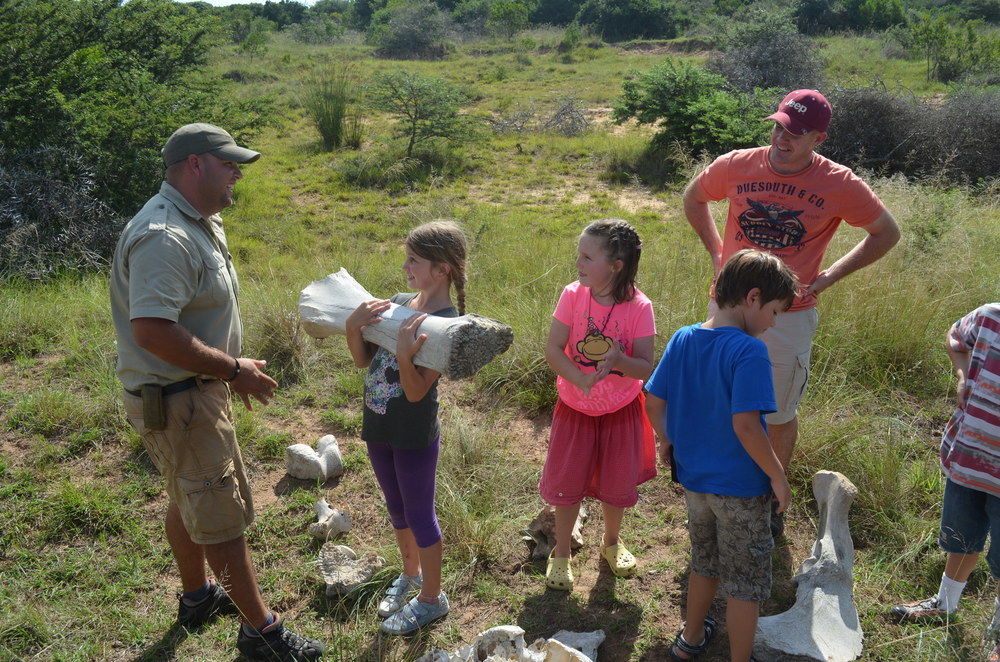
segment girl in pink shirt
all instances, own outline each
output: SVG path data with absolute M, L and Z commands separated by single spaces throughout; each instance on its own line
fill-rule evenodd
M 651 374 L 655 324 L 651 301 L 634 285 L 642 246 L 636 230 L 622 219 L 603 219 L 589 224 L 578 239 L 576 267 L 580 278 L 564 288 L 554 313 L 546 348 L 546 359 L 557 375 L 558 398 L 553 415 L 548 453 L 539 486 L 543 500 L 555 507 L 556 545 L 547 563 L 546 584 L 553 589 L 572 590 L 573 578 L 570 557 L 571 534 L 584 496 L 602 501 L 605 528 L 601 554 L 618 577 L 635 574 L 636 560 L 618 539 L 624 509 L 635 505 L 638 498 L 637 486 L 656 475 L 654 434 L 643 409 L 642 383 Z

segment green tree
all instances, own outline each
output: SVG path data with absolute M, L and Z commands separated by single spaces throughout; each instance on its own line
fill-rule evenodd
M 396 118 L 395 134 L 407 141 L 406 157 L 412 157 L 414 146 L 437 137 L 458 143 L 472 139 L 477 135 L 473 118 L 459 113 L 460 107 L 469 101 L 468 96 L 441 78 L 420 75 L 404 71 L 377 74 L 373 82 L 372 97 L 377 107 Z
M 689 21 L 685 13 L 670 0 L 586 0 L 579 10 L 576 19 L 581 25 L 588 25 L 607 41 L 614 42 L 638 38 L 672 38 L 677 36 L 680 29 L 686 26 Z
M 372 15 L 366 38 L 368 42 L 374 45 L 379 54 L 386 57 L 409 58 L 419 57 L 438 58 L 443 57 L 448 48 L 447 39 L 452 29 L 451 18 L 436 5 L 426 0 L 418 0 L 414 2 L 404 2 L 389 5 Z
M 531 10 L 522 0 L 493 0 L 489 9 L 489 17 L 485 25 L 489 31 L 499 36 L 509 39 L 528 26 Z
M 641 74 L 634 74 L 624 81 L 621 95 L 613 103 L 613 118 L 618 123 L 634 117 L 640 124 L 655 125 L 659 130 L 653 140 L 661 145 L 679 141 L 696 153 L 715 154 L 733 149 L 758 145 L 768 131 L 767 125 L 759 120 L 773 104 L 773 94 L 758 90 L 750 94 L 724 91 L 726 82 L 724 78 L 684 61 L 669 60 Z

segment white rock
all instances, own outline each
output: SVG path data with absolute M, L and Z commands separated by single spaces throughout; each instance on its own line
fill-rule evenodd
M 561 630 L 554 634 L 550 639 L 556 640 L 570 647 L 579 651 L 589 658 L 593 662 L 598 662 L 597 650 L 604 641 L 606 637 L 604 630 L 600 630 L 589 632 L 576 632 Z
M 546 641 L 544 652 L 543 662 L 592 662 L 591 658 L 575 648 L 571 647 L 556 639 L 551 638 Z
M 343 474 L 343 462 L 336 438 L 332 435 L 326 435 L 319 440 L 315 450 L 306 444 L 294 444 L 286 448 L 286 461 L 287 473 L 295 478 L 311 480 L 316 479 L 325 479 Z
M 778 662 L 784 660 L 807 660 L 819 662 L 848 662 L 861 656 L 863 635 L 853 597 L 853 581 L 852 577 L 854 550 L 848 523 L 848 512 L 858 490 L 846 477 L 836 472 L 820 471 L 813 476 L 812 482 L 820 513 L 819 528 L 811 556 L 803 562 L 794 579 L 797 585 L 795 604 L 784 613 L 759 619 L 753 653 L 754 657 L 762 662 Z
M 349 547 L 326 542 L 319 552 L 319 566 L 326 585 L 326 595 L 331 596 L 348 594 L 369 580 L 379 570 L 385 566 L 385 559 L 369 553 L 365 558 L 361 558 Z
M 553 506 L 545 505 L 531 522 L 528 527 L 523 533 L 522 538 L 532 549 L 531 559 L 547 559 L 555 544 L 555 510 Z M 576 550 L 583 546 L 582 527 L 588 518 L 587 506 L 581 505 L 578 516 L 571 534 L 571 549 Z
M 351 520 L 348 513 L 330 507 L 325 499 L 321 499 L 314 504 L 317 521 L 309 526 L 309 532 L 315 537 L 323 541 L 349 531 L 351 527 Z

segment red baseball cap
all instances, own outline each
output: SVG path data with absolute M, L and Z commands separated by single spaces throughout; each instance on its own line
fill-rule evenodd
M 827 132 L 832 115 L 831 106 L 825 97 L 817 90 L 801 89 L 788 93 L 779 105 L 776 112 L 764 119 L 776 121 L 791 133 L 801 135 L 812 131 Z

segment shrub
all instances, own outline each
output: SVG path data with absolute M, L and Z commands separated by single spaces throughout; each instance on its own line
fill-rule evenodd
M 1000 38 L 993 33 L 980 31 L 981 25 L 976 21 L 955 23 L 944 16 L 933 17 L 926 13 L 911 25 L 909 39 L 911 45 L 925 55 L 927 66 L 927 79 L 948 82 L 972 75 L 995 73 L 1000 67 Z
M 559 99 L 556 109 L 552 113 L 543 123 L 542 128 L 547 131 L 558 133 L 565 136 L 577 136 L 582 134 L 590 128 L 591 122 L 586 114 L 586 110 L 582 105 L 582 101 L 570 95 Z
M 286 28 L 289 35 L 296 41 L 308 44 L 332 44 L 345 33 L 345 27 L 337 21 L 321 14 L 315 14 L 302 23 L 297 23 Z
M 571 23 L 577 14 L 582 3 L 581 0 L 539 0 L 536 4 L 534 10 L 531 15 L 530 20 L 533 25 L 565 25 Z
M 347 70 L 334 71 L 310 84 L 303 102 L 306 113 L 319 132 L 326 150 L 330 150 L 341 147 L 344 143 L 345 122 L 348 106 L 353 100 L 353 86 Z
M 725 77 L 732 87 L 743 92 L 749 92 L 757 88 L 780 88 L 785 91 L 804 88 L 822 88 L 822 63 L 818 55 L 818 48 L 813 41 L 797 32 L 790 18 L 783 14 L 757 14 L 750 22 L 735 23 L 727 35 L 724 54 L 714 56 L 709 60 L 708 69 Z
M 471 169 L 465 156 L 461 151 L 452 148 L 442 141 L 431 141 L 415 148 L 411 156 L 400 155 L 402 150 L 390 145 L 381 149 L 363 152 L 345 159 L 338 169 L 347 182 L 360 187 L 383 189 L 392 192 L 400 191 L 430 184 L 435 180 L 452 178 Z
M 774 101 L 770 93 L 759 91 L 749 94 L 725 91 L 725 80 L 720 76 L 707 71 L 685 61 L 668 60 L 644 73 L 632 75 L 624 81 L 622 95 L 613 103 L 613 118 L 619 123 L 633 117 L 641 124 L 652 124 L 660 128 L 653 140 L 663 147 L 677 140 L 696 154 L 705 153 L 716 154 L 738 148 L 758 145 L 767 133 L 767 125 L 760 119 L 769 113 Z
M 639 38 L 674 38 L 686 25 L 688 20 L 676 4 L 667 0 L 586 0 L 575 18 L 580 24 L 589 26 L 606 41 L 613 42 Z
M 956 182 L 978 182 L 997 178 L 1000 167 L 1000 156 L 994 146 L 1000 141 L 1000 91 L 964 89 L 955 92 L 940 104 L 931 104 L 913 97 L 890 93 L 879 83 L 866 88 L 842 90 L 831 94 L 830 100 L 834 110 L 828 139 L 820 149 L 831 158 L 852 167 L 863 167 L 890 173 L 900 173 L 915 177 L 930 177 Z
M 396 118 L 396 135 L 407 140 L 405 157 L 412 157 L 415 146 L 425 141 L 438 138 L 457 143 L 473 140 L 477 135 L 474 118 L 459 114 L 459 107 L 470 100 L 467 95 L 441 78 L 425 76 L 404 71 L 378 74 L 372 84 L 372 98 L 378 108 L 387 112 Z
M 66 269 L 97 268 L 107 264 L 125 220 L 96 197 L 96 180 L 94 167 L 80 156 L 59 148 L 43 148 L 15 152 L 0 148 L 0 276 L 22 275 L 31 278 L 41 278 Z
M 528 26 L 530 9 L 522 0 L 493 0 L 489 7 L 489 16 L 484 27 L 492 33 L 503 38 L 510 39 Z
M 450 17 L 436 5 L 425 0 L 410 3 L 391 5 L 379 10 L 373 14 L 367 33 L 367 39 L 375 48 L 378 55 L 391 58 L 441 58 L 449 51 L 448 39 L 453 29 Z

